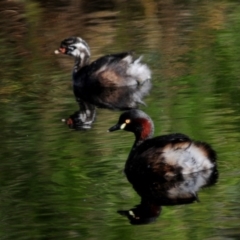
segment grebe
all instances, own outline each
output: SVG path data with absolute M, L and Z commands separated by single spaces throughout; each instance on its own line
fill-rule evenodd
M 206 143 L 192 140 L 186 135 L 179 133 L 164 135 L 152 138 L 154 131 L 154 126 L 150 117 L 141 110 L 135 109 L 122 113 L 117 124 L 109 129 L 110 132 L 121 129 L 135 133 L 135 141 L 125 165 L 125 172 L 129 181 L 132 182 L 131 177 L 138 175 L 144 175 L 148 174 L 155 176 L 166 178 L 172 177 L 183 174 L 188 174 L 214 168 L 216 165 L 216 152 Z
M 58 50 L 54 50 L 56 54 L 66 54 L 75 58 L 75 62 L 72 75 L 73 85 L 73 92 L 78 103 L 81 114 L 79 114 L 79 120 L 84 126 L 84 119 L 88 119 L 88 127 L 95 120 L 90 117 L 95 115 L 95 106 L 102 108 L 117 110 L 125 110 L 137 108 L 139 104 L 144 104 L 143 99 L 149 92 L 151 88 L 151 72 L 148 66 L 141 62 L 142 57 L 135 59 L 131 52 L 126 52 L 106 55 L 90 63 L 90 49 L 86 41 L 79 37 L 71 37 L 62 41 Z M 82 119 L 81 116 L 85 116 Z

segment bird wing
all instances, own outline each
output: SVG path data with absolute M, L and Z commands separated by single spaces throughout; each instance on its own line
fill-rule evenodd
M 90 66 L 92 70 L 91 74 L 90 74 L 92 78 L 97 79 L 98 79 L 99 84 L 105 87 L 118 87 L 125 86 L 128 79 L 127 75 L 126 75 L 128 64 L 130 64 L 133 60 L 132 54 L 128 52 L 124 52 L 126 53 L 122 53 L 107 55 L 102 57 L 93 62 Z
M 193 141 L 185 135 L 181 134 L 172 134 L 153 138 L 145 141 L 135 149 L 135 154 L 132 154 L 127 163 L 125 167 L 131 167 L 131 169 L 137 169 L 136 171 L 142 172 L 155 173 L 159 175 L 163 175 L 174 176 L 178 174 L 188 174 L 194 172 L 201 171 L 205 169 L 209 169 L 215 166 L 216 154 L 208 144 L 201 142 L 197 142 Z

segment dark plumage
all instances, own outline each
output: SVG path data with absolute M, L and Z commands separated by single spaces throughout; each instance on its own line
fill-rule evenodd
M 218 177 L 218 172 L 216 166 L 216 152 L 206 143 L 192 140 L 186 135 L 179 133 L 164 135 L 152 138 L 154 131 L 154 126 L 150 117 L 142 111 L 134 109 L 123 113 L 119 118 L 119 122 L 108 130 L 113 131 L 121 129 L 135 133 L 135 141 L 132 148 L 125 165 L 125 172 L 128 179 L 131 183 L 136 191 L 141 197 L 141 203 L 130 210 L 123 210 L 117 211 L 122 215 L 126 216 L 129 220 L 131 224 L 146 224 L 155 221 L 161 212 L 161 206 L 169 205 L 188 204 L 199 200 L 197 193 L 199 189 L 214 184 Z
M 71 37 L 62 41 L 59 49 L 55 51 L 56 54 L 60 53 L 69 55 L 74 57 L 75 63 L 72 76 L 73 84 L 73 91 L 80 108 L 79 113 L 75 114 L 73 118 L 70 117 L 66 122 L 72 122 L 71 126 L 78 126 L 78 129 L 85 128 L 83 129 L 90 128 L 95 118 L 95 106 L 97 107 L 118 110 L 125 110 L 137 108 L 139 104 L 144 104 L 143 99 L 149 92 L 151 88 L 151 72 L 146 64 L 141 63 L 141 57 L 135 59 L 131 52 L 127 52 L 103 56 L 91 63 L 90 62 L 90 49 L 87 43 L 79 37 Z
M 130 103 L 126 103 L 123 107 L 119 97 L 119 106 L 115 103 L 112 107 L 110 100 L 106 100 L 106 94 L 103 101 L 101 98 L 100 107 L 119 109 L 128 109 L 136 107 L 138 103 L 142 103 L 142 99 L 149 91 L 151 86 L 150 82 L 151 76 L 151 72 L 146 64 L 141 63 L 141 58 L 134 59 L 132 53 L 128 52 L 107 55 L 99 58 L 90 64 L 90 49 L 87 43 L 82 39 L 78 37 L 71 37 L 62 41 L 59 49 L 54 52 L 57 53 L 62 53 L 75 57 L 75 63 L 73 71 L 73 89 L 76 99 L 79 98 L 98 106 L 98 101 L 92 101 L 91 95 L 95 94 L 99 94 L 97 90 L 90 91 L 91 89 L 108 88 L 112 89 L 121 88 L 125 90 L 117 93 L 121 93 L 123 98 L 125 96 L 125 92 L 134 92 L 135 96 L 134 98 L 128 98 L 132 101 Z M 114 98 L 116 92 L 111 92 L 109 99 Z M 146 84 L 143 91 L 141 86 Z
M 117 124 L 108 130 L 111 131 L 122 129 L 133 132 L 136 138 L 131 151 L 125 165 L 125 172 L 130 182 L 131 182 L 131 178 L 138 176 L 149 176 L 166 179 L 183 174 L 188 174 L 214 168 L 216 164 L 216 153 L 207 143 L 191 140 L 188 136 L 179 133 L 160 136 L 152 138 L 154 130 L 153 122 L 149 116 L 143 112 L 135 109 L 125 112 L 121 115 Z

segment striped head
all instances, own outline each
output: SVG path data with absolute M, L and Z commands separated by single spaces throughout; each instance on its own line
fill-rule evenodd
M 66 54 L 72 56 L 76 58 L 81 58 L 81 60 L 88 59 L 90 58 L 90 49 L 87 43 L 82 38 L 78 37 L 71 37 L 66 39 L 65 39 L 62 41 L 58 50 L 55 50 L 55 54 L 60 54 L 58 53 Z

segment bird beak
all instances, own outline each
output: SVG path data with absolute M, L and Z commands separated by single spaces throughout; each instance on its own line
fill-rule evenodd
M 114 131 L 119 130 L 121 129 L 121 125 L 117 124 L 108 129 L 108 132 L 110 132 Z
M 59 49 L 54 51 L 55 54 L 59 54 L 60 53 L 65 54 L 66 52 L 66 48 L 62 47 L 63 48 L 60 47 Z

